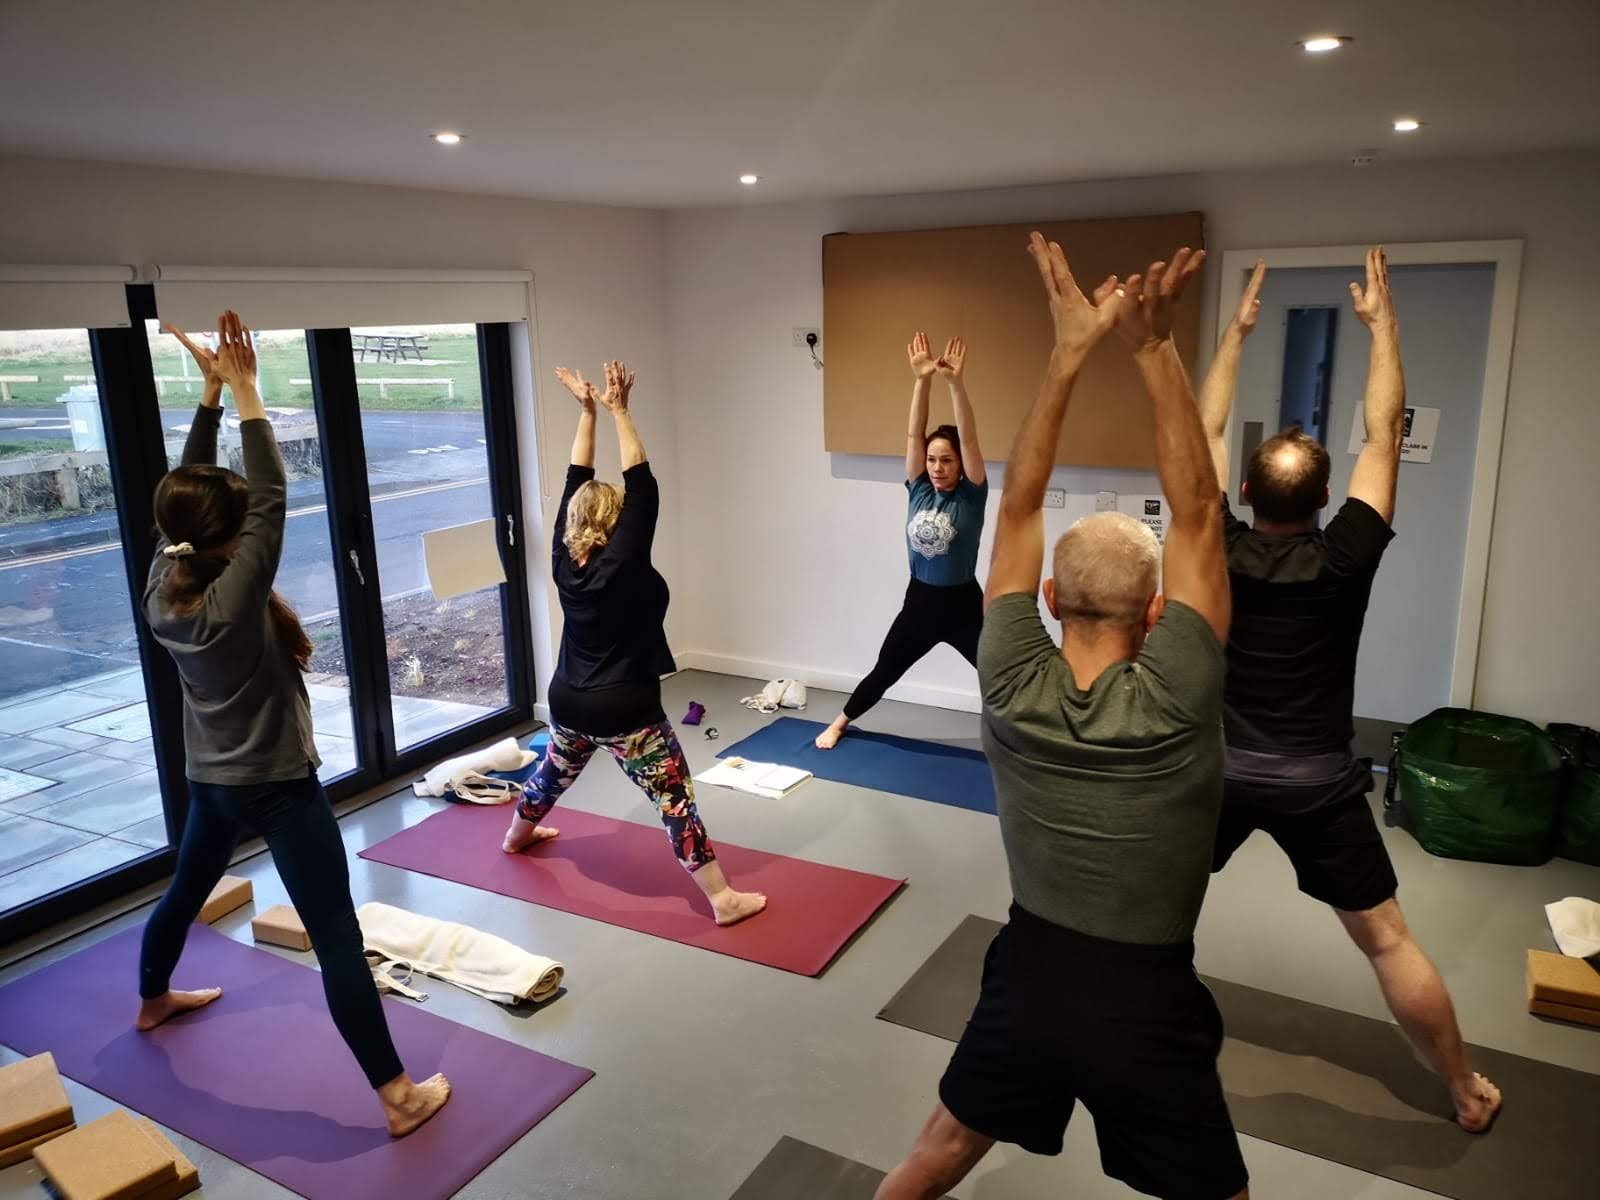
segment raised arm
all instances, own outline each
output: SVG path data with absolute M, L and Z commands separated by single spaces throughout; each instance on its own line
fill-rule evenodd
M 918 331 L 907 348 L 908 358 L 914 377 L 913 389 L 908 418 L 906 457 L 906 478 L 908 482 L 914 481 L 926 472 L 926 436 L 931 379 L 937 367 L 930 353 L 926 333 Z
M 951 395 L 961 447 L 962 467 L 967 479 L 979 487 L 986 481 L 985 461 L 978 438 L 978 428 L 964 381 L 965 344 L 961 338 L 951 338 L 944 353 L 936 362 L 936 369 L 947 381 Z
M 1225 493 L 1230 489 L 1226 427 L 1233 407 L 1244 342 L 1255 327 L 1260 308 L 1259 294 L 1266 274 L 1266 265 L 1263 260 L 1258 260 L 1232 319 L 1220 339 L 1199 395 L 1201 419 L 1220 489 Z
M 1084 296 L 1074 280 L 1061 247 L 1034 232 L 1029 247 L 1046 289 L 1054 330 L 1054 343 L 1037 399 L 1018 432 L 1008 464 L 997 521 L 985 601 L 986 607 L 1002 596 L 1015 593 L 1037 594 L 1044 556 L 1043 497 L 1053 466 L 1061 426 L 1073 384 L 1088 354 L 1114 323 L 1124 295 L 1110 277 L 1094 292 L 1093 303 Z
M 629 397 L 636 376 L 619 361 L 610 361 L 605 364 L 606 391 L 599 400 L 612 414 L 619 441 L 622 466 L 625 473 L 646 461 L 645 450 L 628 408 Z
M 1366 257 L 1366 290 L 1351 282 L 1350 290 L 1358 318 L 1367 326 L 1372 336 L 1364 408 L 1366 442 L 1352 471 L 1349 495 L 1370 505 L 1387 523 L 1393 520 L 1405 414 L 1405 388 L 1397 322 L 1389 286 L 1386 255 L 1381 247 L 1369 250 Z
M 243 325 L 237 313 L 229 311 L 219 319 L 218 372 L 231 393 L 241 422 L 241 444 L 247 488 L 247 507 L 237 546 L 223 572 L 210 589 L 211 600 L 225 613 L 236 613 L 266 605 L 281 556 L 287 500 L 286 473 L 256 385 L 256 358 L 251 331 Z
M 191 423 L 181 459 L 181 466 L 216 465 L 217 439 L 221 416 L 222 380 L 216 369 L 217 355 L 215 351 L 197 344 L 169 322 L 161 326 L 163 331 L 176 337 L 200 368 L 203 381 L 202 397 L 194 419 Z
M 1220 641 L 1226 642 L 1231 616 L 1231 597 L 1226 565 L 1219 486 L 1189 379 L 1171 336 L 1173 306 L 1204 261 L 1204 251 L 1192 254 L 1186 247 L 1175 254 L 1170 265 L 1154 262 L 1143 277 L 1131 276 L 1124 285 L 1129 297 L 1119 315 L 1118 332 L 1133 349 L 1134 359 L 1153 403 L 1158 476 L 1171 513 L 1163 554 L 1163 590 L 1168 598 L 1193 608 L 1209 624 Z
M 659 485 L 647 460 L 629 408 L 631 390 L 636 376 L 619 361 L 606 363 L 607 390 L 600 400 L 612 413 L 619 437 L 623 467 L 624 495 L 621 513 L 610 541 L 610 552 L 621 557 L 649 560 L 660 509 Z
M 594 385 L 584 380 L 580 372 L 571 371 L 563 367 L 557 367 L 555 373 L 558 379 L 580 404 L 580 417 L 572 448 L 570 463 L 574 466 L 594 468 L 596 408 L 599 395 Z

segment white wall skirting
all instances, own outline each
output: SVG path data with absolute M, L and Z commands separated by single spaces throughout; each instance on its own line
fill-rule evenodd
M 771 660 L 739 658 L 707 651 L 681 651 L 674 654 L 680 670 L 700 670 L 764 682 L 779 678 L 797 679 L 808 687 L 840 692 L 848 695 L 860 680 L 861 675 Z M 887 691 L 886 699 L 958 711 L 977 713 L 981 708 L 976 687 L 969 691 L 932 685 L 899 683 Z M 811 705 L 807 714 L 810 719 L 831 720 L 832 713 L 824 714 L 817 705 Z

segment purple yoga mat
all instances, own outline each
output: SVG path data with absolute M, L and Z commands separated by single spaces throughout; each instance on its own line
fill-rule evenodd
M 453 805 L 359 853 L 362 858 L 438 877 L 723 954 L 810 976 L 816 976 L 906 882 L 714 841 L 718 859 L 735 888 L 767 894 L 769 909 L 729 928 L 715 925 L 708 901 L 676 859 L 661 826 L 623 821 L 572 808 L 557 808 L 547 820 L 561 835 L 513 856 L 500 850 L 511 807 Z
M 416 1080 L 442 1070 L 454 1086 L 450 1101 L 428 1124 L 402 1140 L 389 1138 L 377 1102 L 327 1013 L 319 972 L 196 925 L 173 981 L 179 990 L 221 985 L 225 994 L 210 1006 L 141 1035 L 132 1029 L 141 929 L 129 929 L 0 988 L 0 1041 L 27 1056 L 51 1050 L 62 1073 L 313 1200 L 431 1200 L 450 1196 L 593 1076 L 589 1071 L 389 999 L 384 1006 L 403 1063 Z

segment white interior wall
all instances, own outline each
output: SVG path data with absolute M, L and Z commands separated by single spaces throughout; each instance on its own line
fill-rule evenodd
M 1523 237 L 1526 249 L 1475 704 L 1532 718 L 1600 724 L 1600 654 L 1589 613 L 1600 586 L 1594 531 L 1600 515 L 1600 478 L 1592 459 L 1600 440 L 1600 341 L 1592 333 L 1600 255 L 1591 216 L 1600 206 L 1600 154 L 1586 153 L 1380 166 L 1207 174 L 936 195 L 865 198 L 806 204 L 672 212 L 667 217 L 668 328 L 678 407 L 685 574 L 675 579 L 683 663 L 847 686 L 870 666 L 908 576 L 901 532 L 906 509 L 896 461 L 832 458 L 822 449 L 821 378 L 790 340 L 793 325 L 821 325 L 821 237 L 827 233 L 1201 210 L 1215 266 L 1224 248 Z M 891 696 L 975 708 L 975 678 L 953 652 L 941 647 Z M 1145 490 L 1151 478 L 1059 470 L 1056 482 L 1073 492 Z M 1203 280 L 1203 345 L 1210 346 L 1215 326 L 1215 276 Z M 1081 510 L 1046 512 L 1051 536 Z M 985 445 L 990 461 L 1003 459 L 1010 447 Z
M 639 373 L 634 402 L 636 419 L 665 494 L 657 557 L 668 579 L 686 579 L 677 530 L 680 497 L 665 334 L 664 219 L 660 212 L 413 189 L 0 155 L 0 263 L 163 263 L 222 266 L 531 269 L 535 275 L 536 338 L 533 350 L 540 445 L 531 411 L 518 411 L 526 522 L 540 522 L 529 561 L 530 595 L 542 597 L 559 630 L 559 611 L 550 582 L 546 531 L 560 492 L 578 408 L 552 378 L 555 365 L 576 367 L 597 378 L 603 358 L 624 357 Z M 603 477 L 621 475 L 614 438 L 602 427 L 596 463 Z M 549 646 L 536 640 L 541 697 L 551 667 Z M 679 643 L 687 605 L 678 605 L 668 621 Z
M 791 326 L 821 324 L 820 239 L 824 233 L 1201 209 L 1212 253 L 1233 247 L 1524 237 L 1527 245 L 1475 703 L 1499 711 L 1600 725 L 1600 656 L 1586 613 L 1600 582 L 1592 529 L 1600 512 L 1600 476 L 1589 461 L 1600 440 L 1600 344 L 1589 329 L 1600 260 L 1589 217 L 1600 204 L 1600 154 L 1585 153 L 1379 167 L 1210 174 L 989 191 L 663 213 L 430 191 L 0 155 L 0 262 L 412 267 L 528 268 L 536 272 L 538 381 L 557 363 L 593 368 L 604 357 L 623 354 L 640 369 L 636 414 L 665 489 L 660 561 L 676 592 L 670 629 L 682 662 L 847 686 L 868 668 L 904 586 L 903 497 L 894 460 L 830 457 L 821 448 L 821 378 L 790 340 Z M 525 463 L 525 512 L 547 529 L 576 410 L 546 384 L 539 390 L 541 447 L 529 418 L 519 424 Z M 950 651 L 936 651 L 896 695 L 959 707 L 975 707 L 974 676 Z M 1059 471 L 1057 482 L 1072 492 L 1155 490 L 1147 474 Z M 542 551 L 530 557 L 530 583 L 554 608 Z M 1205 343 L 1215 323 L 1213 279 L 1203 281 Z M 1052 535 L 1084 509 L 1085 500 L 1048 515 Z M 615 448 L 601 438 L 601 472 L 616 472 Z M 548 677 L 548 646 L 539 646 L 541 680 Z M 987 446 L 990 460 L 1004 459 L 1008 446 Z

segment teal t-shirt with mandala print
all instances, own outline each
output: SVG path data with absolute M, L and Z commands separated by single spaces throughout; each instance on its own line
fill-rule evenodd
M 964 584 L 974 580 L 989 484 L 974 485 L 965 476 L 951 492 L 938 492 L 925 473 L 906 484 L 909 495 L 907 534 L 908 555 L 912 576 L 923 583 L 943 587 Z

